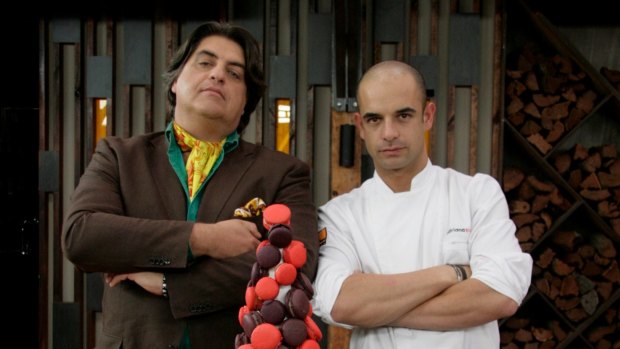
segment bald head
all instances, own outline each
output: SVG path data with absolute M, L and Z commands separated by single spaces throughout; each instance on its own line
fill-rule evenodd
M 418 70 L 407 64 L 399 61 L 389 60 L 391 61 L 386 61 L 376 64 L 367 70 L 358 84 L 357 97 L 359 102 L 359 91 L 364 88 L 364 85 L 368 83 L 377 83 L 383 81 L 391 81 L 395 77 L 400 77 L 406 75 L 411 77 L 416 88 L 419 89 L 424 101 L 426 100 L 426 88 L 424 79 Z

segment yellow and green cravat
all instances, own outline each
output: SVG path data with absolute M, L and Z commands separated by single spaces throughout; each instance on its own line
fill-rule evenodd
M 190 200 L 192 200 L 217 160 L 223 148 L 226 138 L 218 142 L 205 142 L 195 138 L 174 122 L 173 125 L 175 137 L 178 144 L 183 152 L 192 150 L 186 163 L 186 167 L 188 182 L 188 191 Z

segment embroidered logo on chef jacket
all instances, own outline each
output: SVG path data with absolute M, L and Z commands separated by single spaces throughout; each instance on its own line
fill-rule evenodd
M 327 235 L 327 230 L 325 226 L 323 229 L 322 229 L 318 232 L 319 246 L 321 246 L 325 244 L 326 243 Z
M 471 228 L 450 228 L 446 234 L 449 234 L 455 232 L 460 232 L 469 233 L 471 232 Z

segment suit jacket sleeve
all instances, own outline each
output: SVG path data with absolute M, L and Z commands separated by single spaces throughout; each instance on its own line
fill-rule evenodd
M 158 182 L 158 178 L 164 175 L 176 178 L 165 156 L 164 150 L 154 148 L 147 137 L 125 140 L 112 137 L 99 142 L 91 160 L 76 188 L 63 226 L 62 247 L 67 258 L 83 271 L 120 273 L 149 270 L 163 267 L 170 268 L 183 268 L 187 266 L 187 244 L 193 223 L 184 220 L 185 201 L 181 185 L 175 180 L 165 183 Z M 160 196 L 161 185 L 167 185 L 166 191 L 177 194 L 166 197 Z M 169 210 L 167 200 L 174 200 L 175 210 Z M 165 157 L 155 162 L 151 161 L 158 155 Z
M 100 142 L 72 197 L 72 202 L 63 228 L 62 245 L 67 258 L 84 271 L 123 272 L 154 270 L 166 273 L 172 311 L 175 318 L 204 314 L 242 305 L 247 284 L 255 258 L 254 252 L 223 260 L 201 257 L 188 264 L 188 242 L 193 223 L 186 221 L 186 199 L 180 182 L 170 165 L 166 154 L 167 146 L 164 136 L 150 136 L 121 140 L 113 137 Z M 303 270 L 309 277 L 314 278 L 317 261 L 318 240 L 316 234 L 316 211 L 311 199 L 309 166 L 295 158 L 241 141 L 240 147 L 226 155 L 222 163 L 205 187 L 197 218 L 199 222 L 210 223 L 233 218 L 234 210 L 255 197 L 261 197 L 267 204 L 280 203 L 288 205 L 292 212 L 291 225 L 295 239 L 305 242 L 308 252 L 308 258 Z

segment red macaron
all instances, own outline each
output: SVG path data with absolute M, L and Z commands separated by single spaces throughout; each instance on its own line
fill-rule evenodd
M 307 255 L 307 251 L 302 241 L 294 240 L 283 250 L 283 258 L 285 262 L 293 264 L 297 268 L 301 268 L 306 263 Z
M 238 320 L 241 326 L 243 326 L 243 316 L 251 311 L 250 310 L 247 306 L 241 306 L 238 313 Z
M 320 349 L 320 346 L 317 341 L 310 339 L 306 339 L 300 346 L 299 345 L 297 349 Z
M 276 267 L 275 272 L 275 280 L 281 285 L 290 285 L 296 280 L 297 274 L 297 269 L 292 264 L 288 263 L 282 263 Z
M 273 204 L 266 207 L 263 211 L 263 225 L 268 231 L 274 224 L 281 224 L 290 225 L 291 212 L 287 205 L 281 204 Z
M 272 349 L 276 347 L 282 340 L 282 335 L 280 331 L 273 325 L 268 323 L 264 323 L 257 326 L 252 333 L 250 337 L 251 339 L 251 343 L 254 349 Z
M 275 299 L 278 294 L 279 290 L 279 286 L 275 279 L 266 276 L 260 279 L 257 283 L 255 290 L 256 294 L 261 301 L 270 300 Z
M 319 341 L 322 339 L 323 335 L 320 329 L 316 323 L 311 317 L 311 315 L 308 315 L 304 320 L 307 330 L 307 334 L 310 339 L 315 339 L 313 340 Z

